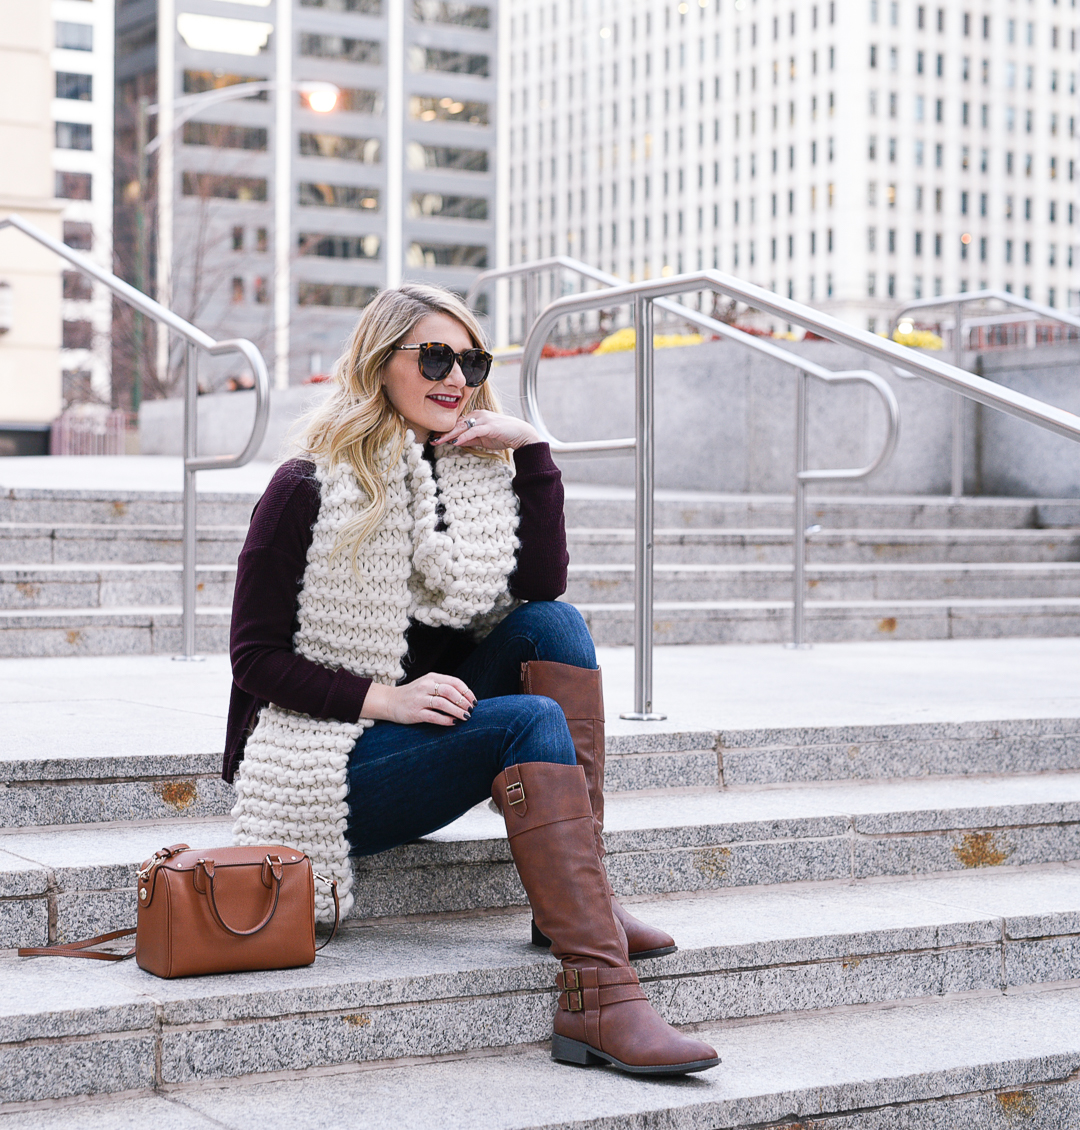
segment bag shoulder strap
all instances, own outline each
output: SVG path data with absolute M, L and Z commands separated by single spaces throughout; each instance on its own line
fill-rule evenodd
M 112 953 L 89 950 L 89 947 L 135 934 L 135 927 L 111 932 L 88 939 L 44 947 L 24 947 L 18 949 L 18 956 L 59 956 L 114 961 L 122 961 L 135 955 L 135 948 L 125 953 Z
M 137 933 L 135 927 L 111 932 L 88 939 L 44 947 L 23 947 L 18 949 L 18 957 L 55 956 L 113 961 L 122 961 L 134 956 L 136 952 L 134 948 L 123 954 L 95 951 L 88 948 Z M 330 885 L 335 908 L 335 918 L 332 931 L 328 938 L 315 948 L 317 952 L 322 949 L 336 938 L 340 922 L 340 906 L 336 880 L 327 879 L 319 874 L 318 878 Z

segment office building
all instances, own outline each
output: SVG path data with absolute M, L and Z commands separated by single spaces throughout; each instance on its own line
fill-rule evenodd
M 319 98 L 293 86 L 288 109 L 288 219 L 280 225 L 276 205 L 278 110 L 273 91 L 208 107 L 177 128 L 172 188 L 171 275 L 153 272 L 178 311 L 216 336 L 246 336 L 255 341 L 274 366 L 275 257 L 287 251 L 289 316 L 288 379 L 292 384 L 327 372 L 363 304 L 381 287 L 405 279 L 431 280 L 463 292 L 478 271 L 495 263 L 495 111 L 497 11 L 495 3 L 459 3 L 452 0 L 291 0 L 238 3 L 168 0 L 173 16 L 159 27 L 159 6 L 151 0 L 135 0 L 120 10 L 117 39 L 118 129 L 132 152 L 135 108 L 140 95 L 185 95 L 255 81 L 330 82 L 341 90 L 333 111 L 318 113 Z M 205 369 L 208 386 L 220 387 L 231 374 L 210 364 Z M 283 53 L 276 28 L 283 20 L 289 49 Z
M 14 230 L 0 231 L 0 456 L 48 453 L 48 424 L 61 408 L 60 346 L 60 259 Z M 4 7 L 3 37 L 0 41 L 0 153 L 0 217 L 14 212 L 57 239 L 61 234 L 59 209 L 54 199 L 52 156 L 54 127 L 50 111 L 53 78 L 50 60 L 54 31 L 49 5 L 8 3 Z
M 52 0 L 54 43 L 51 57 L 54 86 L 52 108 L 54 137 L 53 160 L 54 192 L 62 207 L 63 242 L 91 257 L 106 270 L 112 270 L 114 5 L 103 0 Z M 65 269 L 62 276 L 62 385 L 65 404 L 84 402 L 111 402 L 111 353 L 112 305 L 110 293 L 76 270 Z
M 506 75 L 501 133 L 505 206 L 501 261 L 512 263 L 555 253 L 569 254 L 630 280 L 714 267 L 874 330 L 884 328 L 891 311 L 904 300 L 984 287 L 1003 288 L 1059 308 L 1080 301 L 1077 116 L 1078 16 L 1075 0 L 901 3 L 897 0 L 594 0 L 509 0 L 504 6 Z M 505 332 L 520 335 L 520 304 Z

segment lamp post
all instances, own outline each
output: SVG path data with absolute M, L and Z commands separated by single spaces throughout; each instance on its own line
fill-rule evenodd
M 241 83 L 218 89 L 185 95 L 172 99 L 172 127 L 162 131 L 145 145 L 145 155 L 160 149 L 159 182 L 166 168 L 172 170 L 176 131 L 204 108 L 235 100 L 247 98 L 263 92 L 279 93 L 276 120 L 274 183 L 275 221 L 274 388 L 285 389 L 289 383 L 289 337 L 291 273 L 291 107 L 286 92 L 298 91 L 305 95 L 310 108 L 319 113 L 330 113 L 336 106 L 341 91 L 333 83 L 318 81 L 281 81 L 275 80 Z M 168 237 L 159 241 L 159 247 L 172 248 L 173 198 L 171 191 L 163 193 L 159 184 L 158 227 Z M 159 272 L 171 277 L 171 261 L 159 264 Z M 160 104 L 146 107 L 146 115 L 159 114 Z

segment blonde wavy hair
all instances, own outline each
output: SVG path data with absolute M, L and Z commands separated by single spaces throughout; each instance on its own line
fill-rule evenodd
M 388 508 L 384 469 L 402 457 L 407 427 L 385 392 L 381 376 L 394 348 L 412 332 L 420 320 L 431 314 L 445 314 L 457 320 L 469 334 L 475 347 L 485 348 L 483 331 L 475 316 L 458 295 L 441 287 L 413 283 L 382 291 L 364 308 L 344 352 L 333 367 L 333 393 L 299 423 L 300 445 L 306 454 L 328 467 L 347 460 L 370 502 L 342 533 L 341 546 L 350 548 L 354 564 L 361 544 L 380 524 Z M 487 381 L 473 391 L 468 408 L 501 412 L 496 393 Z M 481 456 L 509 459 L 508 452 L 478 452 Z

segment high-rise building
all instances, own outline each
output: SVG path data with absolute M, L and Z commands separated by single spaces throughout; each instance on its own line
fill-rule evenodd
M 922 3 L 874 0 L 510 0 L 504 6 L 506 75 L 501 132 L 505 208 L 499 260 L 508 264 L 558 252 L 572 255 L 630 280 L 713 266 L 865 327 L 881 329 L 900 301 L 990 286 L 1060 307 L 1080 301 L 1077 120 L 1078 16 L 1075 0 L 938 0 Z M 511 337 L 520 335 L 520 308 L 514 307 Z
M 291 83 L 288 134 L 288 221 L 282 227 L 276 206 L 279 109 L 274 91 L 207 107 L 177 129 L 171 210 L 172 270 L 159 284 L 177 311 L 214 333 L 252 337 L 274 364 L 275 258 L 288 250 L 290 331 L 288 377 L 294 383 L 328 371 L 361 307 L 378 288 L 405 279 L 431 280 L 463 292 L 478 271 L 495 263 L 496 4 L 432 0 L 247 0 L 244 6 L 169 0 L 173 15 L 161 27 L 158 3 L 135 0 L 119 10 L 117 38 L 118 128 L 132 163 L 135 106 L 141 94 L 158 101 L 260 80 Z M 327 114 L 299 85 L 311 81 L 333 83 L 341 90 L 336 106 Z M 230 375 L 207 366 L 207 382 L 215 388 Z M 284 21 L 290 47 L 282 54 L 276 28 Z
M 48 454 L 49 423 L 61 409 L 60 346 L 60 259 L 14 230 L 0 231 L 0 455 Z M 61 233 L 59 208 L 53 197 L 53 124 L 50 112 L 52 77 L 50 58 L 54 30 L 49 5 L 4 0 L 0 7 L 0 141 L 0 218 L 14 212 L 57 239 Z
M 52 52 L 54 145 L 53 162 L 56 198 L 63 202 L 62 225 L 64 243 L 90 256 L 106 269 L 112 270 L 114 5 L 108 3 L 79 0 L 52 0 L 54 43 Z M 107 403 L 111 400 L 111 348 L 112 305 L 110 293 L 76 270 L 66 268 L 62 276 L 62 351 L 63 395 L 65 403 L 92 401 Z

